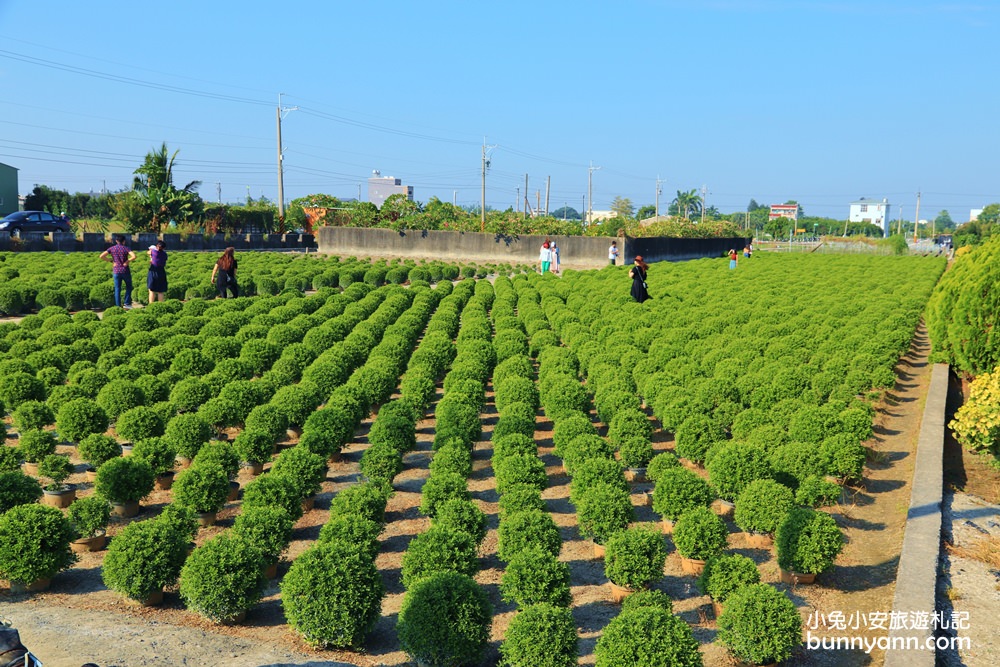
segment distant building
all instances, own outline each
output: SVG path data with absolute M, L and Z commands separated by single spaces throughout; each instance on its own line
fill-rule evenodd
M 402 185 L 400 179 L 389 176 L 383 178 L 378 170 L 374 170 L 371 177 L 368 180 L 368 200 L 377 207 L 381 208 L 386 199 L 395 194 L 403 194 L 409 201 L 413 201 L 413 187 Z
M 6 164 L 0 163 L 0 217 L 2 217 L 19 210 L 18 180 L 18 169 Z
M 799 211 L 799 204 L 772 204 L 770 207 L 769 220 L 773 220 L 781 218 L 786 218 L 797 222 Z
M 969 222 L 973 222 L 977 221 L 979 216 L 983 212 L 983 208 L 979 208 L 977 209 L 971 209 L 970 211 Z
M 595 210 L 584 213 L 587 223 L 596 223 L 606 219 L 617 217 L 617 211 L 609 210 Z
M 885 198 L 880 201 L 863 197 L 850 204 L 849 222 L 872 224 L 882 229 L 884 236 L 889 237 L 891 225 L 890 210 L 890 205 Z

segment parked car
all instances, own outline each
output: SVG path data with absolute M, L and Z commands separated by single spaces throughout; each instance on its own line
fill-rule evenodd
M 18 211 L 0 219 L 0 231 L 7 231 L 13 236 L 19 236 L 21 232 L 70 232 L 71 228 L 68 222 L 60 217 L 44 211 Z

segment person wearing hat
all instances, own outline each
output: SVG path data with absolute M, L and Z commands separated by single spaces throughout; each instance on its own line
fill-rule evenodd
M 167 282 L 167 278 L 165 268 L 167 260 L 167 253 L 163 241 L 158 241 L 153 245 L 149 246 L 148 251 L 150 258 L 150 265 L 147 278 L 147 286 L 149 293 L 149 303 L 166 300 Z
M 639 303 L 642 303 L 650 298 L 647 289 L 646 279 L 648 271 L 648 266 L 644 261 L 642 255 L 636 255 L 633 268 L 629 272 L 629 276 L 633 281 L 631 291 L 632 298 Z

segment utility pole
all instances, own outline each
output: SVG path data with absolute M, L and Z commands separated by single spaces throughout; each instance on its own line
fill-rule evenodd
M 277 132 L 277 151 L 278 173 L 278 208 L 279 220 L 283 224 L 285 214 L 284 209 L 283 170 L 283 150 L 281 129 L 281 125 L 283 114 L 298 109 L 298 106 L 294 107 L 282 108 L 281 101 L 282 94 L 278 93 L 278 104 L 276 110 Z
M 587 216 L 587 223 L 590 224 L 593 218 L 592 185 L 592 178 L 593 172 L 600 169 L 602 167 L 594 167 L 592 161 L 591 161 L 588 173 L 588 193 L 587 198 L 589 205 Z
M 549 198 L 550 192 L 551 176 L 548 176 L 546 182 L 545 210 L 544 211 L 545 215 L 548 216 L 549 210 Z
M 529 211 L 530 205 L 528 188 L 529 176 L 526 172 L 525 177 L 525 184 L 524 207 L 524 218 L 527 219 Z
M 221 204 L 221 182 L 217 182 L 217 195 L 218 203 Z
M 490 166 L 490 162 L 487 158 L 487 149 L 485 136 L 482 148 L 482 178 L 481 201 L 481 231 L 484 233 L 485 229 L 486 211 L 485 207 L 486 185 L 486 176 L 487 170 Z
M 916 205 L 915 219 L 914 226 L 914 243 L 917 239 L 917 232 L 919 224 L 919 214 L 921 199 L 921 193 L 919 189 L 918 189 Z
M 586 214 L 586 195 L 582 195 L 582 201 L 581 210 L 580 214 L 583 219 L 582 221 L 582 225 L 585 229 L 587 225 Z
M 704 224 L 705 218 L 706 213 L 705 208 L 707 190 L 707 186 L 703 184 L 702 193 L 702 210 L 701 223 Z M 794 229 L 794 222 L 793 227 Z
M 520 195 L 520 187 L 516 185 L 516 202 L 517 212 L 519 215 L 522 211 L 522 203 Z
M 660 214 L 659 203 L 659 198 L 662 193 L 662 181 L 658 174 L 656 182 L 655 205 L 655 216 L 658 218 Z
M 358 195 L 357 200 L 360 204 L 361 201 L 362 191 L 362 184 L 358 183 Z
M 537 217 L 541 208 L 541 194 L 539 190 L 536 190 L 536 205 L 533 217 Z

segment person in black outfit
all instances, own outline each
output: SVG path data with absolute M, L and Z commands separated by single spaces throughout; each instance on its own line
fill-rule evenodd
M 219 293 L 219 298 L 227 298 L 227 289 L 232 292 L 234 298 L 239 296 L 238 291 L 238 285 L 236 279 L 237 261 L 235 260 L 233 247 L 228 247 L 214 265 L 212 273 L 211 280 L 215 285 Z
M 632 280 L 631 296 L 637 302 L 642 303 L 650 298 L 647 290 L 646 281 L 648 270 L 648 266 L 643 260 L 642 255 L 636 255 L 633 268 L 629 271 L 629 275 Z

